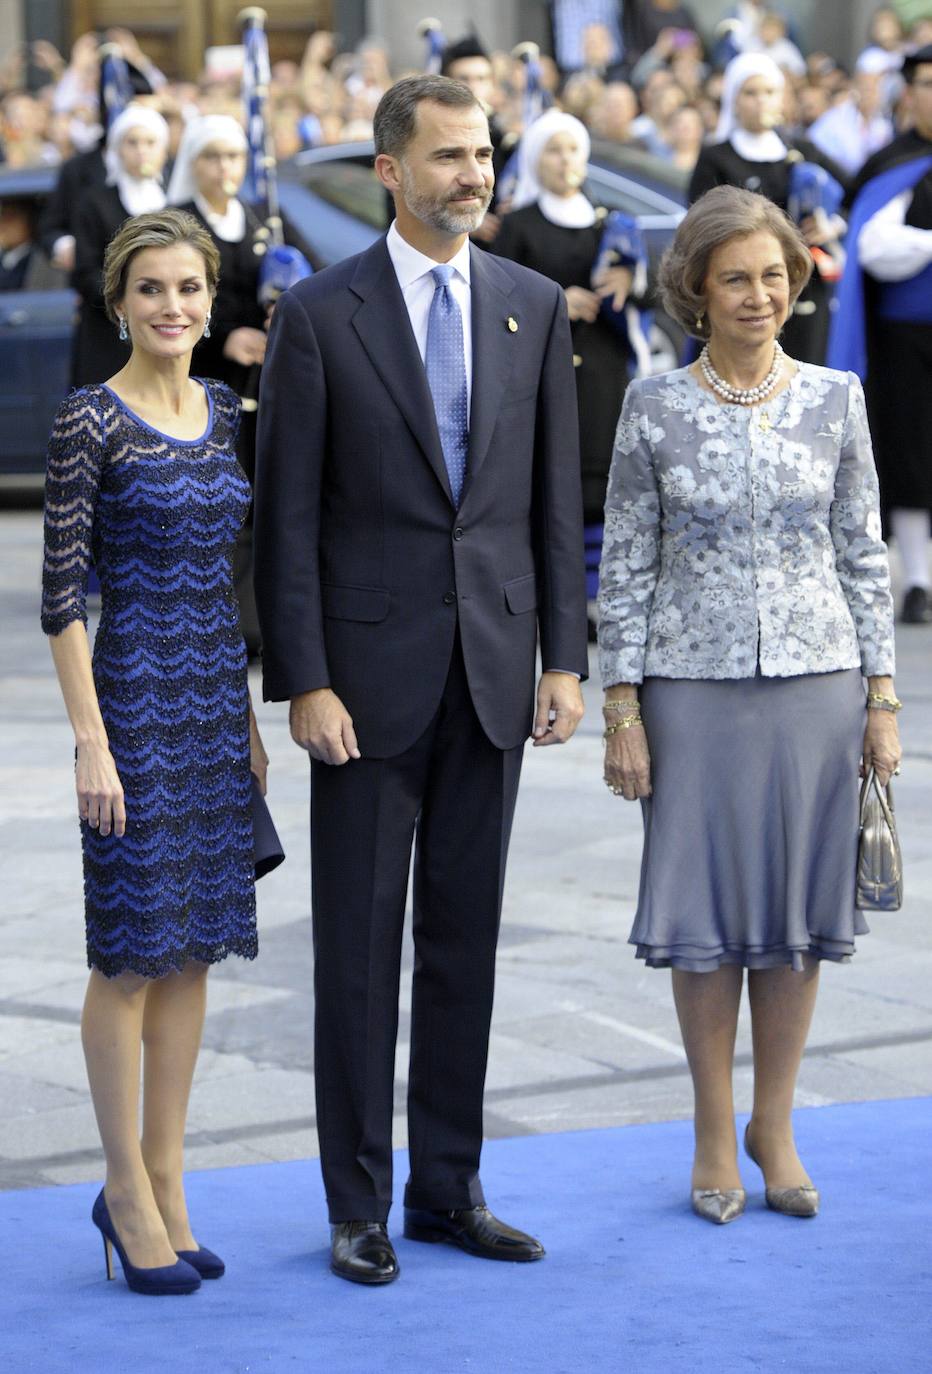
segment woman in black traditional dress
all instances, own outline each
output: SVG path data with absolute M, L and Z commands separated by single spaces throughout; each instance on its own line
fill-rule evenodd
M 603 301 L 610 298 L 614 311 L 621 311 L 632 292 L 639 293 L 644 286 L 631 266 L 611 266 L 592 279 L 600 255 L 606 210 L 593 205 L 580 188 L 585 179 L 590 149 L 589 134 L 579 119 L 552 109 L 533 123 L 522 138 L 519 176 L 511 211 L 505 218 L 491 251 L 547 275 L 564 289 L 572 330 L 579 413 L 584 515 L 586 527 L 588 593 L 591 601 L 596 597 L 606 486 L 617 419 L 629 375 L 649 370 L 649 351 L 640 329 L 636 311 L 626 311 L 630 328 L 625 336 L 602 310 Z
M 260 370 L 265 355 L 267 311 L 259 302 L 259 274 L 269 232 L 252 207 L 238 197 L 247 166 L 247 141 L 242 127 L 232 116 L 210 115 L 193 118 L 185 128 L 168 187 L 168 201 L 198 219 L 210 233 L 220 256 L 220 277 L 212 315 L 210 335 L 197 345 L 194 364 L 199 374 L 225 382 L 241 399 L 242 413 L 236 455 L 252 485 L 255 474 L 256 413 Z M 259 630 L 252 589 L 251 515 L 241 527 L 234 563 L 234 578 L 241 614 L 241 626 L 251 657 L 259 651 Z M 311 252 L 288 225 L 284 228 L 286 241 L 311 257 Z
M 782 209 L 787 210 L 792 165 L 802 159 L 820 165 L 844 187 L 848 184 L 844 172 L 807 139 L 790 139 L 778 128 L 783 116 L 784 74 L 772 59 L 763 53 L 745 53 L 732 60 L 725 69 L 721 113 L 715 141 L 702 149 L 690 182 L 688 196 L 690 206 L 713 186 L 732 185 L 762 194 Z M 808 218 L 799 227 L 810 249 L 822 249 L 822 257 L 816 252 L 817 268 L 783 331 L 785 349 L 798 359 L 820 365 L 825 362 L 832 295 L 837 271 L 833 262 L 842 223 Z
M 72 281 L 81 298 L 72 369 L 72 386 L 82 386 L 103 381 L 125 366 L 130 356 L 130 342 L 118 337 L 105 312 L 102 284 L 105 249 L 118 229 L 129 216 L 162 209 L 167 201 L 161 178 L 169 146 L 169 127 L 161 115 L 149 107 L 130 103 L 112 124 L 107 137 L 105 156 L 107 179 L 105 187 L 90 191 L 78 209 L 75 230 L 75 269 Z

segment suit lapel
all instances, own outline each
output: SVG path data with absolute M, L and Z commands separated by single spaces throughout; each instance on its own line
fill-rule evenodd
M 362 301 L 351 321 L 376 371 L 392 396 L 452 505 L 452 496 L 435 417 L 433 402 L 401 290 L 383 238 L 361 256 L 350 287 Z
M 501 404 L 509 383 L 520 334 L 509 330 L 508 319 L 514 317 L 515 306 L 508 299 L 514 284 L 494 258 L 475 246 L 470 248 L 472 357 L 473 363 L 470 415 L 470 431 L 464 495 L 464 499 L 486 456 Z

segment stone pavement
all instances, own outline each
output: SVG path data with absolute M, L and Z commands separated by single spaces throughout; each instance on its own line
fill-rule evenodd
M 636 895 L 641 832 L 639 808 L 611 797 L 602 785 L 598 684 L 586 687 L 588 714 L 575 741 L 565 749 L 527 750 L 511 852 L 487 1093 L 486 1132 L 492 1137 L 689 1116 L 692 1095 L 666 974 L 637 964 L 627 943 Z M 79 847 L 71 770 L 72 740 L 38 618 L 41 524 L 38 512 L 0 512 L 0 851 L 2 855 L 0 1025 L 0 1186 L 9 1189 L 96 1179 L 101 1159 L 77 1029 L 86 978 Z M 260 958 L 251 965 L 231 958 L 211 972 L 205 1039 L 192 1100 L 187 1158 L 190 1169 L 289 1159 L 315 1154 L 306 757 L 290 743 L 283 706 L 260 706 L 256 674 L 252 690 L 271 761 L 269 802 L 288 851 L 287 863 L 259 884 Z M 907 903 L 901 914 L 876 916 L 850 967 L 827 966 L 799 1089 L 800 1105 L 930 1094 L 932 1088 L 932 635 L 932 627 L 900 631 L 898 683 L 907 756 L 896 795 L 906 861 Z M 750 1039 L 746 1012 L 739 1030 L 736 1075 L 737 1108 L 750 1107 Z M 408 1017 L 403 1004 L 397 1063 L 396 1142 L 403 1146 Z

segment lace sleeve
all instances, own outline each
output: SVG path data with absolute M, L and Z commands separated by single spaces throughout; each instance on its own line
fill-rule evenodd
M 85 388 L 70 394 L 59 408 L 48 446 L 45 499 L 43 583 L 41 618 L 42 628 L 47 635 L 58 635 L 75 619 L 87 624 L 85 607 L 87 575 L 91 559 L 91 540 L 103 455 L 101 418 L 93 397 Z
M 207 382 L 211 389 L 215 410 L 219 412 L 228 430 L 228 441 L 232 450 L 235 451 L 241 422 L 242 407 L 240 397 L 225 383 L 216 380 Z

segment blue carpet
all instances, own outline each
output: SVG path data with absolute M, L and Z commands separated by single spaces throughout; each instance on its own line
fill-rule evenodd
M 485 1148 L 483 1176 L 493 1211 L 539 1234 L 550 1251 L 543 1263 L 516 1266 L 478 1261 L 452 1249 L 396 1240 L 403 1276 L 387 1289 L 368 1290 L 333 1279 L 326 1269 L 327 1233 L 316 1161 L 199 1172 L 189 1176 L 189 1200 L 199 1236 L 227 1258 L 228 1276 L 187 1298 L 157 1300 L 132 1295 L 121 1280 L 105 1283 L 101 1241 L 88 1220 L 95 1186 L 0 1193 L 4 1271 L 0 1309 L 0 1369 L 5 1374 L 127 1371 L 131 1374 L 253 1374 L 258 1371 L 325 1371 L 329 1374 L 498 1374 L 507 1370 L 541 1374 L 712 1374 L 790 1371 L 795 1374 L 922 1374 L 932 1369 L 932 1098 L 811 1108 L 796 1114 L 799 1147 L 822 1191 L 823 1211 L 814 1222 L 781 1217 L 765 1210 L 760 1174 L 743 1163 L 750 1204 L 743 1218 L 721 1229 L 693 1217 L 686 1202 L 692 1126 L 681 1122 L 493 1141 Z

